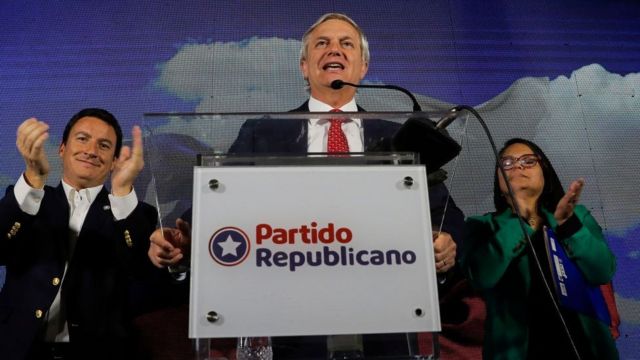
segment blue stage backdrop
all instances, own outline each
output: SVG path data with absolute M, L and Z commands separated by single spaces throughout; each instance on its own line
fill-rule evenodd
M 578 177 L 587 179 L 582 201 L 600 222 L 619 263 L 614 285 L 622 320 L 622 335 L 617 343 L 623 359 L 637 358 L 640 348 L 640 288 L 637 279 L 640 272 L 640 200 L 638 195 L 640 162 L 640 3 L 636 1 L 503 1 L 499 0 L 303 1 L 69 1 L 0 1 L 0 115 L 2 119 L 0 188 L 15 183 L 24 166 L 15 146 L 15 129 L 25 119 L 33 116 L 48 122 L 52 128 L 47 150 L 55 159 L 64 124 L 72 114 L 83 107 L 103 107 L 113 112 L 122 122 L 126 132 L 148 112 L 195 112 L 284 111 L 298 106 L 307 96 L 297 64 L 301 35 L 321 14 L 332 11 L 345 12 L 354 18 L 368 34 L 372 57 L 366 82 L 399 85 L 410 89 L 428 110 L 442 111 L 456 104 L 472 105 L 482 112 L 498 143 L 514 136 L 530 138 L 545 148 L 565 184 Z M 492 170 L 491 151 L 477 124 L 471 119 L 454 123 L 449 130 L 464 148 L 459 160 L 448 165 L 452 193 L 467 215 L 491 211 Z M 410 103 L 400 95 L 376 91 L 360 91 L 359 102 L 369 110 L 410 110 Z M 207 144 L 200 130 L 177 118 L 162 130 Z M 56 169 L 50 179 L 60 179 Z M 56 158 L 51 167 L 60 168 Z

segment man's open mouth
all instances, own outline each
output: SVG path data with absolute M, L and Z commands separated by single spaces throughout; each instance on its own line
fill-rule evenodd
M 323 66 L 323 70 L 344 70 L 344 65 L 343 65 L 340 63 L 335 62 L 331 62 L 329 63 L 328 63 Z

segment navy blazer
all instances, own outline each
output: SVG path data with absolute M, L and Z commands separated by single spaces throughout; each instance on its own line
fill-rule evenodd
M 130 357 L 131 334 L 130 327 L 132 301 L 130 294 L 132 278 L 150 273 L 153 267 L 147 257 L 150 233 L 155 229 L 157 215 L 154 207 L 141 202 L 126 219 L 116 221 L 111 211 L 107 191 L 103 188 L 90 207 L 77 240 L 73 256 L 69 257 L 69 207 L 62 184 L 55 188 L 47 186 L 39 211 L 34 217 L 21 211 L 10 186 L 0 203 L 0 264 L 6 266 L 6 281 L 0 295 L 0 352 L 2 359 L 23 359 L 37 348 L 42 339 L 46 314 L 61 285 L 61 306 L 66 310 L 71 346 L 76 357 L 96 359 L 117 359 Z M 65 279 L 61 281 L 68 258 L 69 262 Z

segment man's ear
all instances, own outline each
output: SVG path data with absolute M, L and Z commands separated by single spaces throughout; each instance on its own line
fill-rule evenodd
M 304 59 L 300 61 L 300 69 L 304 79 L 307 80 L 308 80 L 308 71 L 309 73 L 308 66 L 308 62 Z
M 111 172 L 115 169 L 117 161 L 118 161 L 118 157 L 116 156 L 115 155 L 111 164 L 110 171 Z
M 62 158 L 64 154 L 65 148 L 65 144 L 63 143 L 61 143 L 59 147 L 59 153 L 58 153 L 60 158 Z
M 365 77 L 368 70 L 368 62 L 363 62 L 362 68 L 361 69 L 360 80 L 363 80 Z

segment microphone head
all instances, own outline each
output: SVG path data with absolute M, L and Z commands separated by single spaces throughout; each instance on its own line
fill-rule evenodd
M 445 129 L 448 126 L 459 116 L 460 112 L 462 109 L 457 106 L 448 111 L 448 113 L 444 116 L 436 123 L 435 128 L 439 130 Z
M 336 89 L 337 90 L 343 88 L 344 84 L 345 83 L 341 80 L 337 79 L 337 80 L 332 81 L 330 86 L 331 86 L 332 89 Z
M 420 162 L 426 165 L 427 173 L 431 173 L 439 169 L 459 154 L 461 150 L 461 146 L 444 131 L 436 128 L 434 122 L 426 118 L 416 117 L 412 117 L 407 120 L 394 135 L 392 139 L 392 148 L 396 151 L 411 151 L 419 154 Z

